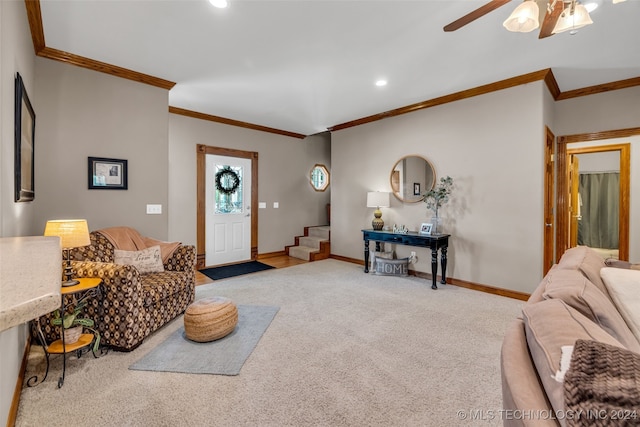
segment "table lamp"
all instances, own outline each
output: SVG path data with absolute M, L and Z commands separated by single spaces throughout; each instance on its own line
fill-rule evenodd
M 367 207 L 375 207 L 376 209 L 374 212 L 374 218 L 372 221 L 372 226 L 374 230 L 382 230 L 385 222 L 381 219 L 382 213 L 380 207 L 390 207 L 390 192 L 367 192 Z
M 56 236 L 60 238 L 61 244 L 65 258 L 64 274 L 66 279 L 61 286 L 72 286 L 78 284 L 79 281 L 71 279 L 72 271 L 70 260 L 70 249 L 90 245 L 90 240 L 88 226 L 86 220 L 80 219 L 70 219 L 68 220 L 51 220 L 47 222 L 45 229 L 44 236 Z

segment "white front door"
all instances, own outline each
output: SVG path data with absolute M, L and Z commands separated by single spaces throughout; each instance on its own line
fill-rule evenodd
M 210 266 L 251 260 L 251 159 L 206 154 L 206 214 L 205 218 L 206 240 L 206 265 Z

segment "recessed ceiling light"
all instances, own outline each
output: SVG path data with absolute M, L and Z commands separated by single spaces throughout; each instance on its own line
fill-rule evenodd
M 387 80 L 381 79 L 380 79 L 375 82 L 375 86 L 382 87 L 387 85 Z
M 209 0 L 209 3 L 215 7 L 218 8 L 225 8 L 229 5 L 228 4 L 227 0 Z

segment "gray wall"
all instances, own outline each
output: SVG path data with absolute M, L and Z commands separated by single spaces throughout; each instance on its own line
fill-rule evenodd
M 21 75 L 32 103 L 37 97 L 37 92 L 34 86 L 35 59 L 26 13 L 24 1 L 0 1 L 0 215 L 0 237 L 24 236 L 38 233 L 34 218 L 36 211 L 33 203 L 14 203 L 14 79 L 18 71 Z M 0 424 L 6 424 L 27 340 L 28 329 L 26 323 L 0 333 Z M 38 148 L 40 134 L 36 132 L 36 151 Z
M 362 228 L 370 228 L 372 213 L 366 206 L 366 192 L 373 190 L 390 191 L 389 174 L 397 159 L 409 154 L 418 154 L 430 160 L 436 171 L 437 179 L 449 175 L 455 182 L 450 201 L 440 209 L 445 231 L 453 235 L 450 243 L 448 275 L 466 281 L 527 292 L 532 290 L 542 276 L 542 220 L 544 145 L 544 87 L 542 81 L 444 105 L 335 132 L 332 139 L 332 168 L 337 183 L 331 194 L 335 220 L 332 225 L 332 253 L 363 260 Z M 402 224 L 416 231 L 422 222 L 428 222 L 432 215 L 423 203 L 405 204 L 392 197 L 391 207 L 382 211 L 385 224 Z M 396 250 L 399 257 L 407 256 L 409 251 L 416 249 L 419 261 L 411 267 L 422 272 L 430 272 L 430 251 L 397 245 Z
M 326 205 L 329 201 L 334 181 L 332 174 L 329 189 L 324 192 L 316 192 L 309 183 L 311 169 L 317 163 L 324 163 L 331 173 L 330 137 L 328 133 L 313 135 L 302 140 L 178 115 L 169 114 L 169 152 L 170 162 L 169 239 L 191 244 L 196 243 L 196 144 L 259 152 L 259 201 L 266 202 L 267 208 L 258 210 L 258 254 L 282 251 L 286 245 L 294 245 L 294 237 L 302 234 L 305 226 L 326 224 Z M 273 209 L 273 202 L 279 202 L 279 209 Z
M 335 217 L 332 229 L 332 253 L 358 259 L 363 259 L 362 228 L 370 228 L 371 210 L 365 207 L 365 192 L 372 190 L 389 191 L 388 176 L 395 162 L 407 154 L 423 155 L 433 163 L 438 177 L 451 175 L 455 184 L 451 200 L 442 210 L 445 231 L 452 234 L 448 274 L 457 279 L 530 293 L 542 278 L 544 127 L 549 126 L 556 136 L 636 127 L 640 127 L 640 118 L 637 114 L 640 97 L 640 88 L 632 88 L 554 103 L 542 81 L 335 132 L 332 139 L 333 173 L 339 185 L 335 186 L 332 195 Z M 639 136 L 608 141 L 612 143 L 628 142 L 632 143 L 631 191 L 630 260 L 640 259 L 640 225 L 632 222 L 640 210 L 640 186 L 633 183 L 640 182 L 640 157 Z M 391 208 L 382 210 L 385 224 L 404 224 L 414 231 L 431 217 L 423 204 L 404 204 L 393 198 Z M 430 272 L 430 253 L 418 249 L 419 261 L 413 266 L 417 271 Z M 397 256 L 406 256 L 413 248 L 396 246 Z M 590 145 L 601 145 L 608 142 L 598 141 Z
M 138 229 L 142 234 L 160 239 L 167 239 L 168 209 L 168 94 L 167 90 L 46 59 L 38 58 L 36 64 L 36 87 L 38 95 L 34 108 L 39 112 L 38 132 L 40 136 L 36 162 L 37 175 L 36 180 L 37 194 L 35 202 L 37 221 L 43 231 L 46 220 L 65 218 L 86 218 L 91 230 L 112 226 L 126 225 Z M 128 160 L 128 190 L 89 190 L 87 182 L 88 167 L 87 160 L 88 156 L 122 159 Z M 147 203 L 164 205 L 163 215 L 146 215 Z

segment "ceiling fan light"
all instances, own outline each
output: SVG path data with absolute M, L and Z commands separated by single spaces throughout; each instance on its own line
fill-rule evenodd
M 586 8 L 581 4 L 575 4 L 574 14 L 570 14 L 569 8 L 566 9 L 560 17 L 552 33 L 560 33 L 569 30 L 576 30 L 585 26 L 593 23 Z
M 226 8 L 228 5 L 227 0 L 209 0 L 209 3 L 213 6 L 217 8 Z
M 508 30 L 514 32 L 529 32 L 539 27 L 539 7 L 535 1 L 525 1 L 517 7 L 507 19 L 503 22 L 503 26 Z

